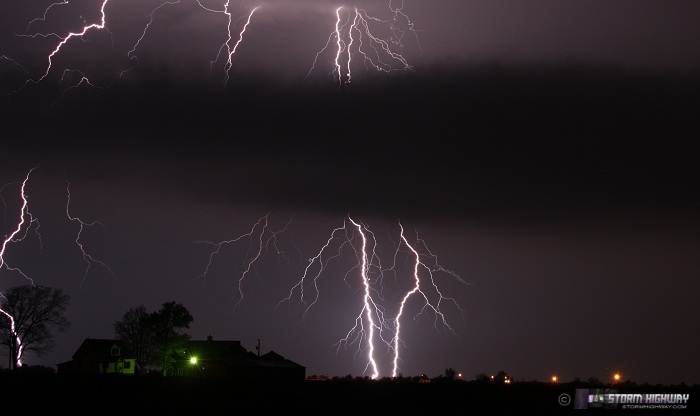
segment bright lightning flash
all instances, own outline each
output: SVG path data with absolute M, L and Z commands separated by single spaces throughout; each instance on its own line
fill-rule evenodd
M 103 0 L 100 9 L 100 23 L 85 24 L 80 30 L 63 35 L 55 33 L 41 33 L 27 34 L 33 23 L 47 20 L 47 16 L 53 7 L 69 4 L 67 1 L 52 3 L 45 9 L 42 16 L 33 19 L 26 25 L 25 34 L 17 34 L 17 36 L 34 38 L 38 37 L 47 38 L 57 38 L 58 42 L 46 58 L 47 64 L 42 74 L 37 78 L 28 78 L 21 87 L 8 95 L 11 96 L 23 90 L 28 84 L 39 84 L 49 76 L 54 66 L 54 60 L 66 44 L 75 38 L 82 38 L 89 32 L 93 30 L 108 30 L 106 10 L 109 0 Z M 224 14 L 227 18 L 228 23 L 227 27 L 228 37 L 221 46 L 218 54 L 212 65 L 217 62 L 222 54 L 226 56 L 224 68 L 225 75 L 224 86 L 228 83 L 233 62 L 233 56 L 243 40 L 243 36 L 251 21 L 253 15 L 260 7 L 255 7 L 248 15 L 235 43 L 233 41 L 232 27 L 234 22 L 232 15 L 229 11 L 229 0 L 223 6 L 223 10 L 213 9 L 202 4 L 200 0 L 195 0 L 200 7 L 208 12 Z M 139 37 L 128 52 L 127 56 L 131 62 L 130 66 L 119 73 L 120 78 L 138 65 L 139 61 L 136 51 L 139 46 L 146 36 L 149 30 L 154 23 L 156 13 L 165 6 L 181 4 L 181 0 L 163 1 L 148 14 L 148 19 Z M 72 89 L 84 84 L 95 88 L 95 84 L 83 73 L 77 84 L 73 85 L 67 89 Z M 24 69 L 17 61 L 2 54 L 1 59 L 11 62 Z M 63 80 L 67 71 L 81 72 L 76 70 L 68 69 L 64 71 Z
M 44 80 L 51 72 L 53 65 L 53 59 L 70 40 L 74 38 L 81 38 L 93 29 L 100 30 L 107 29 L 105 9 L 109 1 L 110 0 L 104 0 L 101 5 L 100 10 L 101 19 L 99 23 L 95 23 L 84 26 L 80 31 L 74 32 L 70 32 L 65 36 L 59 36 L 55 34 L 50 34 L 57 37 L 61 40 L 54 49 L 49 54 L 47 58 L 47 65 L 43 74 L 37 80 L 29 79 L 25 84 L 25 86 L 31 82 L 37 84 Z M 27 26 L 27 30 L 33 22 L 39 20 L 45 20 L 46 15 L 53 6 L 69 3 L 66 1 L 60 3 L 54 3 L 47 7 L 42 18 L 32 20 Z M 42 35 L 46 37 L 50 35 Z M 38 36 L 38 34 L 33 36 Z
M 26 192 L 26 186 L 31 174 L 34 169 L 32 169 L 27 174 L 21 185 L 20 196 L 22 201 L 19 219 L 17 226 L 10 234 L 5 236 L 0 247 L 0 271 L 4 268 L 17 272 L 30 281 L 33 286 L 34 282 L 23 272 L 19 269 L 10 267 L 7 263 L 5 257 L 7 249 L 9 245 L 23 240 L 26 236 L 33 224 L 38 224 L 37 219 L 33 217 L 29 209 L 29 204 Z M 4 315 L 10 321 L 9 329 L 15 344 L 14 349 L 19 352 L 14 356 L 20 358 L 23 347 L 21 338 L 16 329 L 14 317 L 6 311 L 0 308 L 0 313 Z M 22 364 L 19 358 L 15 363 L 16 367 L 20 367 Z M 0 292 L 0 296 L 4 296 Z
M 384 18 L 372 16 L 365 9 L 354 7 L 339 7 L 335 9 L 335 23 L 324 47 L 318 52 L 306 76 L 308 78 L 325 51 L 334 49 L 331 75 L 340 84 L 349 84 L 353 76 L 353 67 L 357 61 L 367 69 L 383 72 L 404 71 L 413 69 L 404 55 L 407 35 L 412 35 L 415 39 L 414 43 L 420 48 L 414 24 L 404 12 L 404 0 L 388 0 L 388 12 Z M 87 33 L 95 31 L 107 31 L 112 37 L 114 49 L 114 34 L 108 26 L 108 12 L 112 5 L 109 0 L 101 0 L 99 21 L 91 23 L 83 21 L 83 26 L 67 33 L 29 33 L 36 23 L 49 24 L 53 9 L 70 4 L 68 0 L 52 2 L 44 9 L 42 14 L 27 23 L 23 33 L 15 33 L 16 37 L 54 39 L 58 41 L 44 59 L 46 64 L 39 74 L 32 76 L 18 60 L 0 54 L 0 60 L 10 62 L 28 76 L 20 87 L 6 95 L 8 99 L 32 84 L 40 84 L 55 70 L 56 59 L 67 45 L 77 39 L 85 40 Z M 234 56 L 241 45 L 255 14 L 262 6 L 257 6 L 248 13 L 235 19 L 231 11 L 230 0 L 226 0 L 217 8 L 205 5 L 201 0 L 193 0 L 199 8 L 207 12 L 225 16 L 226 26 L 226 35 L 210 65 L 212 69 L 217 62 L 223 62 L 224 88 L 230 79 Z M 119 79 L 139 65 L 138 49 L 157 20 L 156 16 L 164 7 L 182 5 L 182 0 L 163 0 L 146 15 L 146 21 L 126 54 L 129 62 L 126 68 L 117 69 Z M 62 82 L 67 71 L 81 72 L 80 78 L 64 92 L 82 85 L 95 87 L 96 83 L 79 70 L 63 68 Z M 238 31 L 233 28 L 242 22 Z
M 32 215 L 29 209 L 29 198 L 27 195 L 27 185 L 33 172 L 37 168 L 32 168 L 26 175 L 24 179 L 21 183 L 20 193 L 21 205 L 19 212 L 19 218 L 16 226 L 10 234 L 4 236 L 0 250 L 0 272 L 4 269 L 18 273 L 34 285 L 33 279 L 20 269 L 9 265 L 6 257 L 8 249 L 11 245 L 22 241 L 27 237 L 29 232 L 33 229 L 39 237 L 40 244 L 41 242 L 41 236 L 38 231 L 39 225 L 38 219 Z M 82 253 L 83 258 L 87 265 L 83 282 L 87 276 L 92 264 L 98 264 L 106 268 L 114 276 L 111 269 L 104 263 L 96 259 L 86 252 L 84 245 L 81 241 L 81 236 L 85 227 L 101 224 L 97 222 L 88 223 L 84 222 L 77 217 L 71 216 L 69 209 L 71 196 L 69 183 L 67 190 L 66 214 L 69 220 L 79 223 L 80 227 L 76 237 L 74 241 Z M 9 328 L 15 343 L 15 348 L 17 360 L 15 364 L 20 368 L 23 347 L 21 338 L 16 329 L 14 318 L 10 313 L 0 308 L 0 313 L 9 319 L 10 323 Z M 6 185 L 1 188 L 0 191 L 5 190 Z M 7 209 L 4 198 L 2 200 Z M 4 297 L 1 292 L 0 297 Z
M 366 69 L 372 68 L 377 71 L 382 72 L 404 71 L 413 69 L 403 54 L 405 33 L 410 32 L 415 36 L 414 24 L 403 11 L 403 1 L 400 7 L 394 7 L 390 0 L 389 7 L 393 15 L 393 19 L 381 19 L 369 15 L 365 9 L 355 8 L 345 12 L 346 7 L 338 7 L 335 11 L 335 29 L 329 36 L 325 46 L 317 53 L 310 69 L 307 74 L 307 78 L 315 68 L 321 54 L 331 47 L 332 42 L 335 38 L 335 51 L 333 63 L 333 76 L 339 84 L 350 84 L 352 76 L 352 63 L 354 55 L 359 55 Z M 382 26 L 390 34 L 386 37 L 381 37 L 375 33 L 382 30 L 377 28 Z
M 355 324 L 337 344 L 338 350 L 342 347 L 357 344 L 357 353 L 366 353 L 367 364 L 365 369 L 373 380 L 380 376 L 379 365 L 375 356 L 379 347 L 389 352 L 392 357 L 391 364 L 391 376 L 396 377 L 399 373 L 400 354 L 403 343 L 401 322 L 409 302 L 414 297 L 420 299 L 422 305 L 415 318 L 429 311 L 435 316 L 434 325 L 435 329 L 444 328 L 456 335 L 455 331 L 449 324 L 443 310 L 443 303 L 450 303 L 461 313 L 465 313 L 456 300 L 443 294 L 434 276 L 438 272 L 445 274 L 462 284 L 467 284 L 457 274 L 439 265 L 436 257 L 428 248 L 424 240 L 417 238 L 415 243 L 411 244 L 405 235 L 402 225 L 400 229 L 400 241 L 394 253 L 393 265 L 387 268 L 383 268 L 377 248 L 378 244 L 375 235 L 362 223 L 348 217 L 346 223 L 332 232 L 330 237 L 316 255 L 310 259 L 301 278 L 289 291 L 289 295 L 278 304 L 289 303 L 297 297 L 300 303 L 306 305 L 304 317 L 319 299 L 320 293 L 318 281 L 326 269 L 328 262 L 341 256 L 346 247 L 350 247 L 357 260 L 345 276 L 345 283 L 352 273 L 358 273 L 363 287 L 363 295 L 359 307 L 360 311 L 355 318 Z M 402 252 L 413 258 L 413 266 L 410 275 L 413 285 L 401 298 L 397 312 L 394 318 L 387 316 L 386 298 L 384 294 L 386 273 L 398 274 L 397 259 Z M 312 294 L 308 295 L 306 288 L 312 288 Z
M 218 62 L 222 54 L 226 55 L 224 67 L 224 87 L 228 83 L 233 62 L 233 56 L 236 52 L 238 46 L 242 43 L 244 34 L 251 21 L 253 15 L 260 6 L 254 8 L 247 16 L 245 23 L 238 36 L 238 39 L 232 47 L 231 44 L 233 39 L 232 28 L 234 22 L 233 15 L 229 10 L 230 0 L 226 0 L 222 9 L 216 9 L 206 6 L 199 0 L 195 0 L 199 7 L 207 12 L 225 15 L 227 20 L 227 38 L 219 48 L 217 56 L 210 64 L 212 68 L 216 62 Z M 138 58 L 135 51 L 146 36 L 148 31 L 154 23 L 156 13 L 162 8 L 166 6 L 179 4 L 182 0 L 173 0 L 161 3 L 150 12 L 148 16 L 149 19 L 140 36 L 126 55 L 135 63 L 131 67 L 121 72 L 120 77 L 134 68 L 138 63 Z
M 230 78 L 229 74 L 233 64 L 232 59 L 238 47 L 243 40 L 243 36 L 247 28 L 251 21 L 253 14 L 261 7 L 259 6 L 254 8 L 248 16 L 244 25 L 239 34 L 238 40 L 232 47 L 231 44 L 233 36 L 231 30 L 233 20 L 232 15 L 229 11 L 229 0 L 225 2 L 223 10 L 215 10 L 203 6 L 199 0 L 196 2 L 205 10 L 216 13 L 222 13 L 226 15 L 228 21 L 227 30 L 228 36 L 226 40 L 219 49 L 216 59 L 211 62 L 212 67 L 219 59 L 223 51 L 225 50 L 226 59 L 224 67 L 225 75 L 224 86 L 226 86 Z

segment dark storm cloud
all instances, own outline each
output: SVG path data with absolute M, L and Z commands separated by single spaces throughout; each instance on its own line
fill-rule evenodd
M 686 190 L 698 188 L 698 146 L 693 138 L 700 128 L 693 115 L 698 105 L 699 82 L 691 78 L 666 78 L 663 74 L 559 65 L 537 66 L 462 65 L 432 72 L 372 80 L 344 91 L 305 86 L 290 87 L 264 79 L 249 77 L 232 81 L 231 91 L 224 93 L 185 87 L 175 88 L 155 77 L 137 88 L 138 93 L 121 91 L 97 92 L 85 91 L 90 101 L 68 96 L 49 114 L 27 119 L 16 128 L 44 128 L 25 140 L 64 152 L 72 161 L 75 153 L 83 161 L 118 155 L 128 162 L 119 168 L 128 176 L 132 164 L 157 167 L 174 187 L 210 196 L 236 199 L 242 194 L 263 204 L 286 204 L 344 211 L 371 209 L 390 215 L 397 210 L 406 215 L 443 217 L 464 215 L 549 216 L 551 212 L 578 213 L 589 211 L 678 210 L 690 212 L 698 206 L 697 194 Z

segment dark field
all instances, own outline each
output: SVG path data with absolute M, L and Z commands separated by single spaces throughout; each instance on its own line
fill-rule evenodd
M 405 414 L 486 414 L 534 411 L 538 414 L 572 411 L 576 389 L 587 386 L 561 383 L 556 385 L 546 383 L 480 384 L 469 382 L 448 382 L 424 384 L 413 382 L 385 381 L 308 381 L 296 383 L 240 383 L 226 379 L 96 376 L 20 375 L 4 374 L 0 379 L 0 389 L 5 404 L 14 403 L 13 408 L 22 409 L 23 414 L 36 414 L 51 411 L 60 411 L 69 414 L 153 414 L 157 415 L 260 414 L 398 415 Z M 694 402 L 700 397 L 700 386 L 628 386 L 617 388 L 620 393 L 666 393 L 691 395 L 686 408 L 680 412 L 692 412 Z M 568 394 L 573 400 L 566 405 L 558 403 L 561 394 Z

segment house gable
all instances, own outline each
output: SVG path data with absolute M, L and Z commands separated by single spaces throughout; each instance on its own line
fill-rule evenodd
M 71 361 L 61 363 L 57 365 L 59 373 L 100 374 L 119 374 L 132 375 L 136 373 L 136 360 L 122 341 L 111 339 L 94 339 L 86 338 L 73 355 Z

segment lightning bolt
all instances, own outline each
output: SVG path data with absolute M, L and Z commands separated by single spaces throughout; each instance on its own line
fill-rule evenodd
M 194 243 L 213 246 L 214 250 L 209 255 L 209 259 L 204 271 L 198 276 L 205 283 L 215 258 L 220 254 L 224 247 L 238 243 L 242 241 L 249 241 L 249 246 L 248 253 L 244 262 L 244 269 L 238 279 L 238 300 L 235 305 L 237 308 L 243 302 L 245 302 L 245 295 L 244 288 L 248 275 L 254 272 L 255 266 L 265 255 L 268 251 L 272 248 L 276 254 L 288 261 L 283 250 L 281 250 L 277 243 L 277 239 L 279 235 L 288 231 L 290 220 L 280 230 L 273 230 L 269 224 L 269 213 L 259 218 L 249 231 L 234 238 L 217 242 L 207 241 L 198 241 Z
M 28 198 L 26 194 L 26 186 L 31 174 L 37 168 L 33 168 L 27 174 L 21 183 L 20 196 L 22 201 L 19 219 L 17 226 L 10 234 L 5 236 L 0 247 L 0 271 L 3 267 L 9 270 L 17 272 L 20 274 L 34 285 L 34 281 L 19 269 L 11 267 L 7 264 L 5 257 L 6 251 L 9 245 L 23 240 L 26 236 L 33 224 L 36 223 L 38 229 L 38 220 L 30 213 Z M 8 312 L 0 307 L 0 313 L 6 316 L 10 323 L 9 329 L 15 344 L 17 351 L 21 352 L 23 348 L 22 342 L 20 337 L 16 330 L 14 317 Z M 19 367 L 22 365 L 21 360 L 17 359 L 16 366 Z M 17 354 L 16 357 L 21 357 L 21 354 Z M 3 298 L 5 297 L 0 293 Z
M 17 357 L 21 357 L 23 348 L 24 348 L 22 343 L 21 338 L 17 332 L 14 318 L 11 314 L 0 308 L 0 314 L 5 315 L 10 322 L 9 329 L 13 339 L 15 343 L 15 347 L 18 352 Z M 17 359 L 15 363 L 16 369 L 22 366 L 21 359 Z M 6 297 L 0 293 L 0 297 Z
M 229 72 L 232 66 L 232 58 L 243 39 L 243 35 L 251 21 L 252 17 L 255 12 L 259 7 L 255 7 L 248 16 L 248 17 L 240 33 L 238 40 L 232 48 L 229 47 L 228 40 L 226 46 L 230 48 L 227 55 L 227 59 L 225 67 L 225 78 L 224 85 L 225 87 L 229 79 Z M 229 40 L 230 38 L 230 20 L 229 22 Z M 228 0 L 226 4 L 228 8 Z
M 88 24 L 84 22 L 85 26 L 79 32 L 70 32 L 65 36 L 61 36 L 55 33 L 43 34 L 38 33 L 30 35 L 26 34 L 18 35 L 17 36 L 33 38 L 39 36 L 47 38 L 50 37 L 56 37 L 60 40 L 53 50 L 47 55 L 47 64 L 43 74 L 37 79 L 30 78 L 26 80 L 22 86 L 8 95 L 10 97 L 20 92 L 30 84 L 38 84 L 48 77 L 51 72 L 53 65 L 53 59 L 70 40 L 74 38 L 82 38 L 85 34 L 94 29 L 99 30 L 105 29 L 109 32 L 106 25 L 106 18 L 105 9 L 109 0 L 104 0 L 101 5 L 100 10 L 101 18 L 99 23 Z M 33 22 L 45 20 L 48 13 L 52 7 L 61 5 L 68 4 L 68 1 L 57 3 L 53 3 L 46 8 L 42 18 L 36 18 L 29 22 L 26 29 L 27 31 Z M 87 78 L 87 82 L 92 85 Z
M 222 54 L 225 50 L 226 60 L 224 66 L 224 88 L 230 79 L 229 74 L 233 64 L 232 59 L 239 45 L 242 41 L 247 28 L 251 21 L 253 15 L 261 6 L 254 7 L 248 15 L 246 20 L 238 36 L 238 39 L 232 47 L 231 43 L 233 39 L 232 31 L 233 21 L 233 17 L 229 10 L 230 1 L 226 0 L 223 11 L 209 8 L 203 5 L 200 0 L 196 0 L 201 8 L 207 11 L 215 13 L 221 13 L 226 15 L 228 21 L 227 30 L 227 38 L 221 46 L 215 59 L 210 62 L 210 65 L 213 69 L 213 65 L 218 62 Z
M 354 319 L 354 325 L 336 344 L 338 349 L 357 344 L 356 354 L 366 353 L 365 371 L 373 379 L 379 378 L 380 372 L 376 355 L 378 346 L 391 353 L 391 377 L 397 376 L 401 359 L 402 329 L 401 323 L 410 299 L 414 297 L 421 299 L 422 305 L 415 318 L 430 310 L 435 317 L 434 326 L 436 330 L 442 326 L 456 336 L 456 333 L 449 323 L 442 309 L 444 303 L 450 303 L 463 314 L 463 310 L 455 299 L 444 295 L 433 274 L 440 272 L 450 276 L 462 284 L 468 284 L 455 273 L 439 265 L 437 258 L 428 248 L 424 240 L 417 238 L 417 243 L 411 244 L 405 235 L 403 227 L 400 223 L 400 242 L 396 247 L 393 260 L 394 264 L 388 268 L 383 267 L 377 250 L 378 245 L 376 236 L 363 224 L 348 217 L 344 225 L 333 230 L 329 238 L 314 257 L 310 258 L 301 278 L 290 290 L 288 296 L 280 301 L 277 307 L 298 297 L 300 303 L 305 305 L 304 318 L 320 297 L 319 281 L 324 272 L 329 261 L 342 256 L 345 249 L 350 247 L 356 260 L 343 278 L 350 288 L 347 279 L 353 273 L 359 274 L 362 288 L 360 311 Z M 401 298 L 395 318 L 387 316 L 386 300 L 383 294 L 384 288 L 384 274 L 388 272 L 397 273 L 397 259 L 404 246 L 414 260 L 410 275 L 413 285 Z M 304 287 L 313 287 L 313 293 L 309 296 Z
M 18 273 L 33 285 L 35 281 L 20 269 L 9 265 L 6 258 L 8 248 L 13 244 L 21 242 L 27 238 L 30 230 L 34 230 L 38 236 L 41 246 L 41 235 L 39 231 L 40 225 L 37 218 L 32 214 L 29 208 L 29 198 L 27 194 L 27 186 L 32 174 L 38 167 L 34 167 L 28 171 L 21 183 L 19 195 L 21 201 L 18 223 L 9 234 L 4 236 L 0 249 L 0 270 L 4 269 Z M 116 277 L 109 266 L 101 261 L 96 259 L 86 251 L 81 239 L 84 228 L 102 224 L 96 221 L 90 223 L 82 221 L 81 219 L 70 214 L 70 206 L 71 196 L 69 183 L 66 189 L 67 194 L 66 213 L 68 220 L 79 223 L 79 229 L 74 241 L 82 254 L 83 260 L 87 263 L 85 274 L 82 281 L 81 287 L 87 277 L 93 264 L 101 265 L 108 270 L 110 274 Z M 15 328 L 14 317 L 8 312 L 0 308 L 0 313 L 7 317 L 10 322 L 9 328 L 16 345 L 16 349 L 19 353 L 15 356 L 21 358 L 22 342 Z M 7 204 L 4 198 L 1 198 L 2 191 L 10 184 L 6 184 L 0 190 L 0 195 L 5 211 L 4 217 L 6 218 Z M 18 358 L 16 364 L 18 368 L 22 364 Z M 1 292 L 0 297 L 4 297 Z
M 126 73 L 132 70 L 138 65 L 139 61 L 138 57 L 136 55 L 136 50 L 145 37 L 151 26 L 154 22 L 155 17 L 155 13 L 162 8 L 169 5 L 179 4 L 181 0 L 175 0 L 173 1 L 167 1 L 156 6 L 147 16 L 149 19 L 144 28 L 141 35 L 132 47 L 127 53 L 127 57 L 134 62 L 132 66 L 125 70 L 121 71 L 120 78 Z
M 345 43 L 342 39 L 341 30 L 345 25 L 340 25 L 341 18 L 340 16 L 340 12 L 343 8 L 341 7 L 336 10 L 336 15 L 335 34 L 337 49 L 335 59 L 335 65 L 338 76 L 339 82 L 342 82 L 341 65 L 340 59 L 345 47 Z
M 361 225 L 350 218 L 349 220 L 357 229 L 361 237 L 361 262 L 360 269 L 364 288 L 363 305 L 363 310 L 368 322 L 368 332 L 367 336 L 368 348 L 368 366 L 372 368 L 371 378 L 374 379 L 380 375 L 377 367 L 377 363 L 374 357 L 374 345 L 375 329 L 381 329 L 375 321 L 372 311 L 378 312 L 378 308 L 373 299 L 369 275 L 371 265 L 367 253 L 367 238 Z M 376 319 L 380 319 L 379 315 Z M 347 341 L 347 336 L 344 340 Z
M 441 310 L 441 303 L 445 301 L 452 303 L 463 315 L 464 311 L 453 297 L 445 297 L 442 293 L 434 278 L 433 273 L 438 271 L 446 273 L 454 278 L 459 282 L 466 285 L 467 283 L 452 271 L 444 268 L 437 263 L 437 258 L 427 247 L 425 243 L 422 239 L 418 238 L 418 243 L 422 244 L 425 248 L 427 255 L 421 255 L 405 237 L 403 226 L 400 226 L 400 234 L 401 240 L 413 255 L 415 259 L 412 276 L 416 285 L 404 295 L 400 303 L 400 307 L 395 319 L 395 336 L 393 342 L 395 352 L 393 362 L 392 377 L 396 377 L 398 373 L 398 362 L 399 362 L 401 318 L 408 300 L 414 295 L 418 295 L 422 296 L 424 302 L 421 313 L 427 309 L 431 309 L 435 317 L 435 326 L 437 330 L 438 321 L 445 328 L 446 328 L 455 335 L 457 334 L 449 324 L 444 314 Z M 438 295 L 438 301 L 432 304 L 427 295 L 421 288 L 421 269 L 426 272 L 430 285 Z M 426 256 L 432 261 L 433 265 L 431 266 L 425 263 L 421 258 Z
M 247 17 L 245 23 L 238 36 L 238 40 L 231 46 L 233 39 L 232 28 L 234 25 L 233 14 L 229 11 L 230 1 L 228 0 L 224 3 L 222 10 L 214 9 L 206 6 L 199 0 L 195 0 L 200 8 L 208 12 L 225 15 L 228 22 L 227 27 L 227 38 L 219 48 L 216 58 L 209 63 L 213 70 L 214 63 L 218 62 L 222 54 L 226 54 L 226 60 L 224 66 L 224 86 L 226 86 L 230 78 L 230 73 L 233 63 L 233 57 L 238 47 L 243 42 L 243 36 L 247 29 L 251 21 L 253 15 L 261 6 L 254 7 Z M 149 19 L 143 30 L 141 35 L 131 49 L 127 54 L 130 59 L 135 62 L 131 67 L 121 72 L 120 77 L 124 74 L 133 69 L 138 63 L 138 58 L 136 55 L 136 50 L 145 37 L 148 31 L 154 22 L 156 12 L 165 6 L 179 4 L 181 0 L 175 0 L 162 3 L 153 9 L 148 15 Z
M 5 61 L 11 62 L 11 63 L 20 68 L 23 72 L 28 73 L 27 69 L 20 63 L 16 60 L 9 57 L 5 55 L 0 55 L 0 60 Z
M 404 1 L 389 0 L 387 18 L 379 18 L 371 15 L 364 9 L 359 8 L 339 7 L 335 9 L 335 24 L 323 48 L 317 52 L 312 64 L 304 79 L 308 78 L 316 68 L 325 51 L 333 49 L 331 76 L 341 85 L 350 83 L 353 77 L 353 67 L 364 63 L 365 69 L 386 72 L 414 69 L 403 54 L 407 34 L 413 34 L 420 50 L 415 25 L 404 11 Z M 109 0 L 101 0 L 99 10 L 100 16 L 97 22 L 90 23 L 84 20 L 82 29 L 65 34 L 53 33 L 29 33 L 39 22 L 46 22 L 54 9 L 68 5 L 68 0 L 50 3 L 40 16 L 34 18 L 27 23 L 23 33 L 14 33 L 19 37 L 57 39 L 55 45 L 45 57 L 46 64 L 39 74 L 27 76 L 18 88 L 6 95 L 6 101 L 32 84 L 37 85 L 45 81 L 55 70 L 56 59 L 69 43 L 77 39 L 84 39 L 89 32 L 103 30 L 113 35 L 107 23 Z M 215 64 L 223 61 L 223 83 L 225 89 L 230 80 L 234 57 L 242 43 L 255 14 L 261 6 L 256 6 L 248 13 L 234 20 L 230 0 L 226 0 L 220 8 L 207 7 L 201 0 L 194 0 L 199 8 L 208 12 L 224 15 L 227 23 L 226 36 L 210 65 L 213 70 Z M 183 4 L 182 0 L 162 0 L 156 7 L 152 8 L 139 35 L 126 53 L 129 63 L 118 74 L 118 80 L 139 65 L 137 51 L 150 30 L 156 22 L 158 13 L 165 7 Z M 84 73 L 78 83 L 69 87 L 63 93 L 80 85 L 96 86 Z M 19 62 L 2 54 L 0 60 L 9 61 L 22 68 L 25 73 L 30 74 Z M 241 20 L 243 22 L 239 31 L 234 30 Z
M 25 75 L 29 76 L 29 72 L 21 63 L 16 60 L 5 55 L 0 55 L 0 61 L 6 61 L 11 63 L 15 67 L 20 69 Z M 3 106 L 8 104 L 9 100 L 11 96 L 19 91 L 19 88 L 18 90 L 10 92 L 10 93 L 6 95 L 5 99 L 3 101 Z M 20 89 L 22 88 L 21 86 Z
M 307 73 L 307 78 L 316 67 L 319 58 L 330 46 L 335 38 L 335 52 L 333 62 L 333 77 L 341 85 L 350 83 L 352 78 L 352 63 L 354 55 L 359 54 L 367 69 L 372 68 L 380 72 L 389 72 L 414 69 L 403 55 L 405 33 L 410 32 L 415 35 L 417 44 L 420 48 L 414 24 L 403 11 L 403 1 L 395 8 L 390 0 L 389 8 L 393 16 L 391 20 L 370 16 L 365 9 L 354 8 L 346 13 L 345 22 L 341 14 L 346 8 L 338 7 L 335 11 L 335 26 L 323 48 L 317 52 L 311 67 Z M 371 26 L 384 26 L 391 34 L 386 39 L 374 34 L 375 29 Z
M 364 9 L 355 9 L 355 19 L 351 28 L 351 32 L 354 31 L 358 33 L 358 52 L 363 56 L 365 63 L 368 63 L 378 71 L 387 72 L 402 69 L 400 70 L 412 69 L 401 53 L 392 51 L 388 41 L 373 35 L 369 25 L 369 21 L 373 21 L 390 24 L 390 22 L 371 17 L 367 13 Z M 363 39 L 363 35 L 367 37 L 369 41 L 367 44 L 370 50 L 365 52 Z M 399 63 L 399 68 L 392 66 L 391 61 L 395 61 Z M 348 60 L 348 78 L 350 76 L 349 58 Z M 395 43 L 401 46 L 401 41 Z M 390 25 L 393 33 L 393 25 Z M 384 62 L 385 58 L 389 62 Z M 371 53 L 374 57 L 370 56 Z
M 95 258 L 87 252 L 81 240 L 82 233 L 86 227 L 91 227 L 97 225 L 104 227 L 104 225 L 98 221 L 89 222 L 89 223 L 82 221 L 79 217 L 75 217 L 70 214 L 70 204 L 71 200 L 70 183 L 66 187 L 67 192 L 66 213 L 67 218 L 71 221 L 79 223 L 79 228 L 75 240 L 74 240 L 80 251 L 83 259 L 86 264 L 86 268 L 85 273 L 81 282 L 81 288 L 82 288 L 89 273 L 90 269 L 93 264 L 97 264 L 105 268 L 115 279 L 116 276 L 110 267 L 105 263 Z
M 52 68 L 54 56 L 58 54 L 63 46 L 73 38 L 77 37 L 81 38 L 89 31 L 93 29 L 101 30 L 106 28 L 106 19 L 105 8 L 110 0 L 104 0 L 100 8 L 100 14 L 101 16 L 100 23 L 95 23 L 84 26 L 80 32 L 69 32 L 69 34 L 61 38 L 61 40 L 55 48 L 48 56 L 48 63 L 45 72 L 38 80 L 34 81 L 35 83 L 39 83 L 48 76 Z
M 340 33 L 341 29 L 340 20 L 341 22 L 340 12 L 344 7 L 340 7 L 335 10 L 336 18 L 335 31 L 331 32 L 323 48 L 319 51 L 316 54 L 310 69 L 307 73 L 305 79 L 309 77 L 315 68 L 318 61 L 320 55 L 326 51 L 330 46 L 334 38 L 336 39 L 337 49 L 335 60 L 335 70 L 338 74 L 340 80 L 340 74 L 341 68 L 339 63 L 341 50 L 343 45 Z
M 54 7 L 68 4 L 69 2 L 68 0 L 64 0 L 64 1 L 50 4 L 44 11 L 43 16 L 32 19 L 27 25 L 25 30 L 25 34 L 28 32 L 31 26 L 34 22 L 41 21 L 45 21 L 48 13 Z
M 9 270 L 14 271 L 20 274 L 33 284 L 35 283 L 20 269 L 9 266 L 5 258 L 6 252 L 10 244 L 22 241 L 26 238 L 33 225 L 36 223 L 35 232 L 41 237 L 38 231 L 40 225 L 37 218 L 33 216 L 29 209 L 29 200 L 26 194 L 26 187 L 31 174 L 36 168 L 32 168 L 27 174 L 21 183 L 20 196 L 22 202 L 20 210 L 19 220 L 15 229 L 3 239 L 2 245 L 0 248 L 0 271 L 3 267 Z M 3 198 L 3 205 L 5 203 Z

